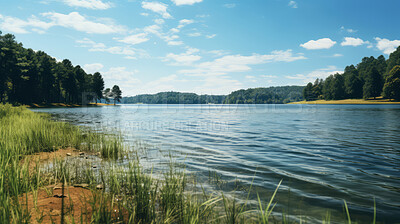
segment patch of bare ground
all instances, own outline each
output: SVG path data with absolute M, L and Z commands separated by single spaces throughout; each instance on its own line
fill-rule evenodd
M 91 190 L 79 187 L 65 187 L 64 192 L 64 197 L 62 195 L 62 190 L 61 186 L 53 186 L 55 185 L 40 189 L 36 192 L 31 192 L 20 196 L 19 200 L 21 204 L 27 207 L 31 217 L 30 223 L 41 223 L 46 224 L 57 223 L 61 223 L 62 203 L 63 197 L 64 199 L 64 215 L 66 223 L 73 223 L 73 219 L 75 223 L 90 223 L 92 212 L 92 206 L 90 205 L 90 201 L 93 195 Z

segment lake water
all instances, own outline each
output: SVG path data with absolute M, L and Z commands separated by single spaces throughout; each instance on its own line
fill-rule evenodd
M 33 109 L 34 111 L 49 112 L 57 119 L 95 128 L 116 128 L 121 130 L 128 144 L 145 145 L 148 151 L 144 157 L 144 163 L 162 165 L 167 159 L 160 155 L 170 151 L 177 161 L 185 164 L 188 172 L 195 173 L 201 183 L 209 178 L 210 174 L 218 176 L 226 183 L 216 188 L 231 192 L 236 189 L 237 181 L 241 187 L 249 187 L 253 181 L 253 191 L 258 192 L 263 199 L 267 200 L 281 179 L 283 182 L 277 196 L 278 206 L 277 211 L 284 210 L 290 214 L 306 216 L 310 223 L 322 219 L 329 208 L 334 216 L 343 218 L 343 198 L 348 202 L 351 216 L 361 223 L 372 221 L 374 198 L 377 206 L 377 219 L 389 223 L 400 222 L 400 105 L 122 105 L 114 107 L 69 108 Z

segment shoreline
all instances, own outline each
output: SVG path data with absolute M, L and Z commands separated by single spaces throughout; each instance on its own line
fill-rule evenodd
M 366 100 L 362 99 L 354 99 L 334 100 L 324 100 L 306 101 L 302 101 L 287 103 L 290 104 L 310 104 L 329 105 L 400 105 L 400 101 L 390 101 L 387 99 L 376 98 L 378 99 L 370 99 Z
M 48 104 L 35 104 L 25 105 L 26 107 L 31 108 L 67 108 L 84 107 L 91 107 L 108 106 L 116 106 L 118 105 L 110 104 L 100 103 L 94 104 L 96 103 L 90 103 L 85 105 L 79 104 L 74 104 L 56 103 L 52 103 Z

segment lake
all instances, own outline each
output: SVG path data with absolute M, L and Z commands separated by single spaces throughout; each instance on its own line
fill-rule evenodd
M 303 215 L 310 222 L 323 219 L 328 208 L 335 217 L 343 217 L 343 200 L 347 200 L 351 216 L 361 222 L 371 222 L 373 217 L 374 198 L 376 200 L 377 220 L 391 223 L 400 222 L 400 105 L 122 105 L 101 107 L 32 109 L 36 111 L 51 113 L 55 119 L 99 129 L 120 130 L 127 143 L 146 148 L 146 152 L 141 162 L 161 167 L 170 160 L 164 155 L 170 153 L 177 162 L 184 163 L 188 172 L 196 175 L 198 182 L 211 191 L 214 189 L 246 196 L 242 189 L 248 189 L 251 184 L 253 192 L 258 192 L 261 198 L 267 202 L 280 180 L 284 180 L 276 198 L 278 204 L 276 210 L 299 216 Z M 206 183 L 211 176 L 221 181 L 215 186 Z M 256 193 L 250 197 L 256 200 Z

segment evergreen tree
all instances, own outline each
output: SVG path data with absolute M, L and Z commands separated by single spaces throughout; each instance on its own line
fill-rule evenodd
M 398 65 L 391 70 L 386 78 L 386 81 L 383 89 L 384 97 L 391 99 L 400 100 L 400 66 Z
M 363 97 L 363 84 L 362 82 L 357 75 L 353 72 L 345 72 L 343 76 L 344 76 L 344 83 L 345 87 L 346 97 L 352 99 L 359 99 Z
M 312 87 L 313 89 L 313 85 L 310 81 L 310 83 L 308 83 L 306 87 L 303 90 L 303 98 L 307 101 L 313 100 L 314 99 L 313 94 Z
M 93 76 L 92 88 L 93 92 L 95 95 L 95 101 L 97 105 L 97 100 L 100 100 L 102 98 L 103 94 L 102 95 L 104 88 L 104 81 L 100 73 L 99 72 L 95 72 Z
M 397 50 L 390 54 L 390 55 L 386 63 L 387 63 L 387 66 L 385 74 L 385 78 L 389 73 L 396 65 L 400 65 L 400 45 L 397 49 Z
M 365 81 L 363 88 L 363 95 L 364 99 L 371 98 L 369 97 L 374 97 L 374 99 L 382 94 L 382 79 L 381 75 L 375 67 L 374 67 L 366 74 Z
M 111 91 L 112 92 L 112 96 L 114 100 L 114 104 L 115 106 L 116 102 L 121 102 L 122 96 L 122 92 L 119 87 L 118 85 L 114 85 Z

